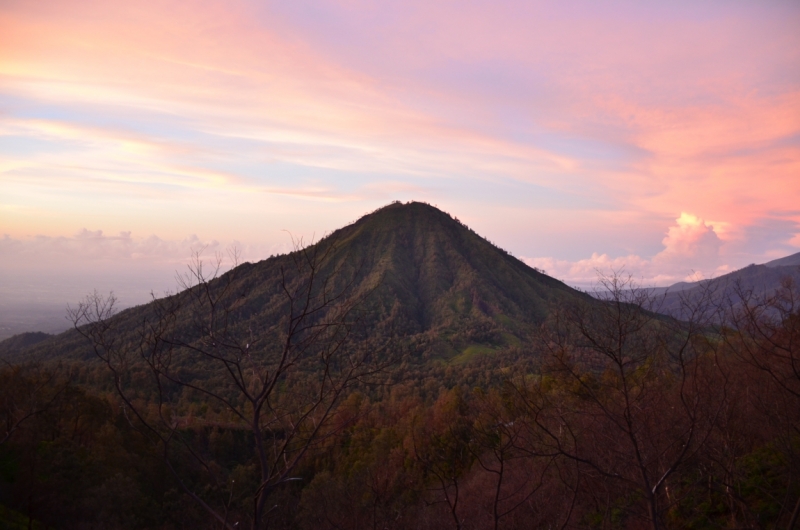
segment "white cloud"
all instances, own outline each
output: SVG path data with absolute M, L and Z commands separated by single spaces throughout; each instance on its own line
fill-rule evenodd
M 636 255 L 631 255 L 623 257 L 612 258 L 605 254 L 593 253 L 591 257 L 577 261 L 559 260 L 552 258 L 522 258 L 528 265 L 543 270 L 549 275 L 576 285 L 586 285 L 591 284 L 597 280 L 598 272 L 604 273 L 624 270 L 629 272 L 642 269 L 649 266 L 649 262 Z
M 185 272 L 194 252 L 202 251 L 201 258 L 205 263 L 213 263 L 218 252 L 223 255 L 222 271 L 227 270 L 233 263 L 226 251 L 235 247 L 239 253 L 239 261 L 256 261 L 291 250 L 291 241 L 278 245 L 249 245 L 234 241 L 226 243 L 193 235 L 179 240 L 166 240 L 155 235 L 139 238 L 127 231 L 112 235 L 100 230 L 83 229 L 69 237 L 40 236 L 29 238 L 13 238 L 6 234 L 0 240 L 0 311 L 24 307 L 36 312 L 44 308 L 61 309 L 80 300 L 94 290 L 104 293 L 113 291 L 120 301 L 121 308 L 150 301 L 152 292 L 158 294 L 177 291 L 176 275 Z
M 630 274 L 642 285 L 668 285 L 681 281 L 694 281 L 727 273 L 731 268 L 722 262 L 720 251 L 725 243 L 716 232 L 713 224 L 687 212 L 682 212 L 661 242 L 665 248 L 650 259 L 633 254 L 620 257 L 611 257 L 607 254 L 592 253 L 592 257 L 576 261 L 558 260 L 550 257 L 540 258 L 521 258 L 529 265 L 544 270 L 550 275 L 573 285 L 590 286 L 596 283 L 599 275 L 618 273 Z
M 666 236 L 661 242 L 666 248 L 654 257 L 653 261 L 664 265 L 669 264 L 684 268 L 688 261 L 693 267 L 704 268 L 715 267 L 719 265 L 719 252 L 723 242 L 716 233 L 713 225 L 708 224 L 702 219 L 690 214 L 683 212 L 676 220 L 676 225 L 670 227 Z
M 135 238 L 129 230 L 113 235 L 105 234 L 103 230 L 89 230 L 85 228 L 70 237 L 37 236 L 30 238 L 13 238 L 8 235 L 0 238 L 0 253 L 3 257 L 0 270 L 53 269 L 107 268 L 116 267 L 123 269 L 136 268 L 161 269 L 181 268 L 190 261 L 195 252 L 201 252 L 205 259 L 211 259 L 218 253 L 226 254 L 229 249 L 237 249 L 241 261 L 258 261 L 272 254 L 287 252 L 290 248 L 290 242 L 278 245 L 249 245 L 234 241 L 225 243 L 212 239 L 203 239 L 194 234 L 180 240 L 167 240 L 154 235 L 143 238 Z

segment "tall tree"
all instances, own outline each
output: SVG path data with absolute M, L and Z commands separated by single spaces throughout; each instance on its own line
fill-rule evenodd
M 379 373 L 383 366 L 375 361 L 375 349 L 354 346 L 352 339 L 359 322 L 358 308 L 367 292 L 354 292 L 351 283 L 337 276 L 337 271 L 324 276 L 320 272 L 336 245 L 299 247 L 291 254 L 293 269 L 281 271 L 286 313 L 277 325 L 262 326 L 238 310 L 249 294 L 237 291 L 236 268 L 220 277 L 222 259 L 219 255 L 209 274 L 198 254 L 181 283 L 183 292 L 155 301 L 154 312 L 144 317 L 136 330 L 116 329 L 115 298 L 92 295 L 70 312 L 76 330 L 89 340 L 95 353 L 113 376 L 115 388 L 133 422 L 161 448 L 163 460 L 182 490 L 222 526 L 230 529 L 247 520 L 253 529 L 268 527 L 278 507 L 269 500 L 279 486 L 301 479 L 293 474 L 302 458 L 321 440 L 330 435 L 334 407 L 350 387 Z M 216 426 L 246 432 L 253 450 L 233 473 L 211 458 L 199 435 L 187 428 L 187 418 L 181 415 L 181 397 L 195 395 L 215 405 L 221 414 Z M 249 516 L 236 507 L 236 498 L 250 501 Z M 197 471 L 202 470 L 207 479 L 198 479 Z M 184 471 L 192 461 L 194 473 Z
M 708 339 L 709 327 L 700 303 L 688 321 L 679 321 L 656 314 L 657 302 L 647 290 L 639 289 L 628 278 L 614 276 L 601 279 L 606 291 L 597 294 L 603 304 L 575 304 L 557 310 L 543 330 L 542 344 L 547 353 L 543 374 L 550 382 L 526 382 L 518 385 L 520 395 L 529 412 L 533 428 L 545 433 L 553 449 L 584 466 L 584 477 L 594 477 L 606 485 L 616 482 L 622 489 L 635 492 L 631 498 L 641 498 L 645 509 L 641 515 L 655 529 L 662 528 L 664 510 L 672 504 L 668 486 L 671 476 L 692 458 L 708 437 L 722 406 L 718 395 L 704 391 L 714 372 L 714 342 Z
M 785 460 L 787 476 L 785 481 L 787 488 L 778 519 L 787 521 L 787 528 L 792 529 L 800 519 L 800 498 L 798 485 L 800 474 L 800 287 L 790 278 L 786 278 L 779 289 L 770 293 L 759 293 L 739 282 L 733 286 L 734 295 L 724 308 L 726 327 L 723 334 L 726 344 L 737 360 L 744 365 L 744 372 L 750 374 L 748 399 L 757 411 L 765 426 L 770 428 L 774 434 L 774 442 Z

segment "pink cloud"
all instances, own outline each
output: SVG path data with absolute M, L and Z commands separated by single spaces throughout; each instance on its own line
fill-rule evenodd
M 515 181 L 510 193 L 563 194 L 582 204 L 553 207 L 553 225 L 576 234 L 587 228 L 586 202 L 618 219 L 649 216 L 662 219 L 681 211 L 729 223 L 677 224 L 669 230 L 663 253 L 645 260 L 643 250 L 627 249 L 626 262 L 655 267 L 696 262 L 711 268 L 731 240 L 746 240 L 746 229 L 775 210 L 793 211 L 800 200 L 800 116 L 798 11 L 795 6 L 651 5 L 572 3 L 404 2 L 396 5 L 359 2 L 260 4 L 241 1 L 219 2 L 61 0 L 46 3 L 11 1 L 0 7 L 0 77 L 2 93 L 28 101 L 33 108 L 66 105 L 72 112 L 102 120 L 108 112 L 125 121 L 147 112 L 152 130 L 171 124 L 188 138 L 166 140 L 120 128 L 91 127 L 52 119 L 11 120 L 0 135 L 50 140 L 62 148 L 35 155 L 11 153 L 1 162 L 4 209 L 16 237 L 39 230 L 17 228 L 50 219 L 48 233 L 107 223 L 76 215 L 112 198 L 135 196 L 165 204 L 160 222 L 179 234 L 204 231 L 194 226 L 224 193 L 234 213 L 263 211 L 262 196 L 277 196 L 269 205 L 276 210 L 287 197 L 345 202 L 356 213 L 382 189 L 406 193 L 472 194 L 476 201 L 490 201 L 475 183 Z M 126 217 L 111 225 L 145 233 L 153 231 L 136 206 L 110 213 Z M 574 275 L 623 260 L 600 253 L 576 267 Z M 293 169 L 266 182 L 260 180 L 261 169 L 271 163 Z M 405 176 L 438 183 L 427 188 L 397 185 Z M 227 240 L 237 237 L 244 223 L 229 221 Z M 617 223 L 617 239 L 639 228 Z M 195 132 L 212 137 L 205 145 L 192 142 Z M 302 182 L 297 168 L 319 170 Z M 684 273 L 652 269 L 651 278 Z M 216 147 L 229 141 L 242 141 L 247 147 Z M 785 217 L 800 222 L 797 213 Z
M 724 244 L 715 231 L 713 225 L 694 215 L 683 212 L 669 228 L 662 242 L 664 249 L 649 259 L 633 254 L 613 258 L 605 254 L 593 253 L 591 257 L 575 261 L 547 258 L 522 258 L 527 264 L 545 270 L 548 274 L 572 284 L 586 286 L 595 284 L 599 275 L 608 275 L 616 273 L 630 274 L 642 285 L 668 285 L 681 281 L 693 281 L 729 272 L 730 266 L 721 262 L 720 250 Z
M 63 270 L 79 271 L 85 268 L 106 267 L 110 264 L 125 270 L 135 269 L 139 267 L 173 270 L 182 269 L 189 263 L 195 252 L 201 252 L 205 259 L 213 259 L 216 252 L 226 255 L 229 249 L 237 249 L 242 260 L 258 261 L 271 255 L 288 252 L 291 248 L 290 238 L 286 237 L 282 244 L 272 245 L 249 245 L 236 241 L 224 243 L 213 239 L 203 239 L 194 234 L 179 240 L 163 239 L 155 235 L 144 237 L 134 237 L 130 231 L 121 232 L 115 235 L 105 234 L 103 230 L 88 230 L 84 228 L 71 237 L 38 236 L 30 238 L 16 238 L 6 235 L 0 238 L 0 253 L 5 258 L 0 269 L 6 272 L 48 267 L 55 262 Z
M 676 225 L 669 228 L 667 235 L 661 242 L 666 248 L 654 257 L 653 261 L 657 263 L 668 263 L 685 267 L 687 263 L 698 268 L 715 267 L 719 265 L 719 250 L 723 243 L 714 230 L 713 226 L 708 224 L 703 220 L 693 215 L 683 212 L 676 220 Z

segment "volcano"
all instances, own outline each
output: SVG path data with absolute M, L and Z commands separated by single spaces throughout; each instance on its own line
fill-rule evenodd
M 452 216 L 428 204 L 419 202 L 395 202 L 379 209 L 336 231 L 306 248 L 255 263 L 243 263 L 207 283 L 211 291 L 226 290 L 229 304 L 234 302 L 237 325 L 261 331 L 275 326 L 289 311 L 283 285 L 292 278 L 297 262 L 305 256 L 325 256 L 315 273 L 342 289 L 364 294 L 359 310 L 364 338 L 384 337 L 412 358 L 434 358 L 446 361 L 465 361 L 477 354 L 484 354 L 523 344 L 534 327 L 543 321 L 554 307 L 569 301 L 591 300 L 588 296 L 532 268 L 479 235 Z M 4 356 L 40 359 L 65 358 L 92 358 L 88 346 L 72 330 L 21 350 L 17 348 Z M 115 318 L 121 328 L 133 329 L 156 308 L 157 301 L 120 312 Z M 178 300 L 189 295 L 188 290 L 171 296 Z M 189 324 L 189 315 L 178 315 L 178 320 Z

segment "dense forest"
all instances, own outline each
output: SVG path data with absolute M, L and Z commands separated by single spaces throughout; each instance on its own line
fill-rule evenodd
M 659 313 L 659 297 L 620 276 L 603 279 L 604 293 L 596 298 L 570 292 L 506 255 L 481 255 L 479 237 L 447 218 L 441 223 L 473 247 L 455 247 L 437 274 L 394 275 L 384 249 L 375 262 L 352 266 L 333 242 L 347 240 L 350 257 L 362 222 L 330 244 L 306 246 L 271 263 L 269 283 L 255 265 L 245 264 L 224 275 L 195 261 L 179 293 L 118 314 L 113 296 L 92 295 L 69 311 L 76 330 L 10 354 L 0 371 L 0 525 L 7 528 L 673 528 L 794 528 L 800 513 L 800 288 L 789 280 L 775 292 L 760 294 L 740 285 L 718 297 L 712 289 L 685 299 L 680 320 Z M 405 265 L 403 270 L 437 270 L 442 243 L 432 239 L 422 267 Z M 475 268 L 489 262 L 495 284 L 477 283 Z M 503 294 L 504 277 L 519 287 L 516 294 Z M 537 309 L 526 313 L 523 295 L 536 298 Z M 404 244 L 417 245 L 412 233 Z

